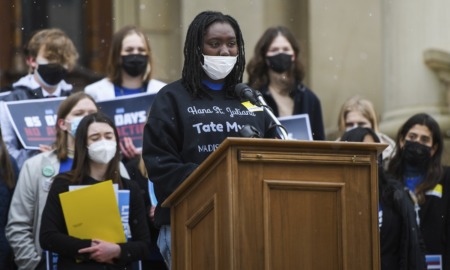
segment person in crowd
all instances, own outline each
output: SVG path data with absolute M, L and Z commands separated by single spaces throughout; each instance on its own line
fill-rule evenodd
M 36 41 L 40 46 L 34 63 L 31 63 L 34 69 L 33 78 L 39 87 L 31 88 L 25 88 L 23 87 L 15 89 L 2 100 L 7 101 L 12 101 L 67 96 L 71 94 L 71 90 L 64 90 L 62 85 L 66 85 L 62 81 L 69 71 L 73 69 L 78 58 L 78 53 L 71 39 L 62 31 L 58 29 L 48 29 L 44 37 L 40 37 L 39 33 L 35 35 L 36 39 L 43 38 L 40 42 Z M 0 122 L 3 138 L 9 152 L 17 161 L 19 168 L 21 168 L 26 159 L 39 153 L 39 150 L 33 150 L 25 149 L 20 142 L 6 113 L 6 105 L 0 102 Z M 49 150 L 47 146 L 42 146 L 42 150 Z M 29 43 L 34 43 L 33 38 Z
M 97 112 L 98 109 L 93 99 L 88 95 L 83 92 L 77 92 L 64 100 L 60 105 L 57 112 L 56 139 L 52 147 L 53 150 L 41 153 L 25 161 L 20 173 L 16 189 L 12 199 L 6 230 L 7 237 L 14 251 L 15 260 L 19 270 L 32 269 L 45 269 L 45 257 L 39 243 L 39 231 L 42 212 L 44 207 L 49 189 L 55 175 L 64 172 L 69 171 L 72 167 L 75 143 L 75 134 L 78 124 L 84 116 Z
M 442 269 L 446 270 L 450 269 L 450 243 L 449 239 L 450 235 L 449 217 L 450 201 L 450 169 L 443 166 L 441 161 L 444 145 L 441 130 L 435 119 L 426 113 L 420 113 L 410 117 L 400 128 L 397 134 L 396 143 L 397 147 L 388 167 L 388 172 L 403 183 L 411 191 L 415 194 L 420 208 L 419 213 L 420 228 L 424 241 L 426 250 L 427 261 L 433 260 L 434 265 L 443 265 Z
M 151 252 L 149 260 L 142 261 L 142 265 L 143 269 L 163 270 L 167 269 L 163 259 L 159 250 L 156 243 L 157 237 L 158 239 L 159 230 L 154 223 L 154 214 L 156 206 L 155 199 L 156 198 L 154 192 L 152 185 L 153 185 L 148 178 L 148 176 L 142 156 L 138 159 L 133 159 L 125 165 L 130 176 L 130 179 L 137 182 L 141 190 L 141 192 L 144 196 L 144 200 L 145 206 L 147 210 L 147 221 L 149 225 L 151 237 L 152 241 Z
M 42 223 L 40 229 L 40 243 L 43 248 L 58 254 L 57 269 L 130 269 L 132 262 L 148 258 L 150 251 L 150 244 L 151 240 L 146 217 L 146 212 L 143 199 L 138 186 L 134 181 L 124 178 L 119 174 L 120 154 L 118 143 L 118 134 L 115 126 L 111 119 L 102 112 L 98 112 L 84 117 L 78 125 L 75 137 L 75 149 L 72 170 L 56 175 L 50 189 L 42 215 Z M 110 179 L 122 189 L 130 190 L 129 209 L 129 218 L 128 223 L 132 236 L 126 243 L 112 243 L 98 239 L 81 239 L 68 235 L 59 195 L 68 191 L 70 185 L 91 185 Z
M 249 86 L 260 91 L 267 103 L 272 109 L 276 117 L 290 116 L 300 114 L 308 114 L 310 122 L 312 134 L 314 140 L 324 140 L 325 136 L 320 99 L 307 87 L 302 83 L 305 76 L 305 70 L 300 58 L 300 47 L 296 39 L 292 33 L 288 28 L 281 26 L 269 28 L 265 31 L 258 41 L 254 49 L 254 54 L 247 67 Z
M 400 182 L 385 174 L 381 162 L 378 164 L 379 188 L 379 219 L 380 241 L 381 270 L 426 270 L 424 248 L 423 241 L 421 237 L 415 209 L 415 196 L 409 192 L 405 186 Z M 368 127 L 355 127 L 345 132 L 340 139 L 341 141 L 379 143 L 381 142 L 375 131 Z
M 24 47 L 23 51 L 25 59 L 26 64 L 28 67 L 28 74 L 22 77 L 11 85 L 1 90 L 2 91 L 11 91 L 15 89 L 35 89 L 40 87 L 39 83 L 35 80 L 34 73 L 37 65 L 36 59 L 40 48 L 43 43 L 46 39 L 46 37 L 49 33 L 52 34 L 55 29 L 49 28 L 51 29 L 42 29 L 35 32 L 33 34 L 27 43 Z M 69 91 L 73 89 L 72 85 L 67 83 L 61 79 L 60 86 L 62 90 Z
M 244 42 L 239 25 L 233 17 L 212 11 L 205 11 L 197 15 L 191 23 L 188 29 L 184 49 L 184 63 L 181 79 L 165 86 L 156 96 L 151 108 L 147 123 L 144 128 L 143 157 L 148 174 L 148 178 L 153 182 L 158 203 L 155 212 L 155 223 L 160 229 L 158 240 L 158 245 L 163 256 L 170 269 L 171 265 L 170 242 L 170 210 L 160 205 L 197 167 L 204 160 L 217 148 L 222 141 L 228 137 L 239 137 L 239 126 L 250 125 L 260 133 L 262 137 L 273 137 L 273 124 L 271 118 L 261 108 L 239 99 L 234 90 L 236 84 L 241 83 L 245 65 L 245 57 Z
M 382 155 L 383 163 L 386 168 L 392 155 L 395 148 L 395 141 L 385 134 L 380 132 L 376 113 L 373 104 L 370 100 L 363 98 L 359 96 L 353 96 L 345 101 L 341 108 L 338 119 L 338 129 L 341 134 L 353 128 L 360 127 L 364 127 L 372 129 L 375 131 L 381 143 L 389 144 L 383 151 Z
M 7 221 L 8 213 L 10 206 L 11 199 L 13 194 L 19 172 L 17 165 L 13 157 L 8 154 L 0 132 L 0 269 L 9 270 L 15 269 L 12 250 L 6 238 L 5 229 Z
M 154 68 L 149 40 L 141 30 L 134 26 L 125 26 L 114 34 L 111 47 L 109 52 L 107 70 L 107 77 L 99 81 L 85 87 L 85 92 L 92 96 L 96 102 L 115 98 L 119 96 L 130 95 L 141 93 L 156 93 L 166 84 L 158 80 L 152 78 Z M 131 138 L 125 137 L 120 144 L 121 151 L 125 159 L 139 158 L 142 152 L 136 148 Z

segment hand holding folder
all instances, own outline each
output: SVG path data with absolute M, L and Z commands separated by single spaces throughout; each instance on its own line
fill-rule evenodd
M 64 216 L 69 235 L 75 237 L 82 239 L 99 239 L 114 243 L 125 243 L 126 239 L 121 219 L 113 186 L 111 179 L 103 182 L 60 194 L 60 198 Z

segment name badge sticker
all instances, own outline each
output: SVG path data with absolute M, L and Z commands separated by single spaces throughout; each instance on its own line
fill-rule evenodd
M 247 108 L 250 112 L 263 111 L 263 107 L 260 107 L 255 105 L 248 101 L 244 101 L 246 102 L 242 102 L 242 105 Z

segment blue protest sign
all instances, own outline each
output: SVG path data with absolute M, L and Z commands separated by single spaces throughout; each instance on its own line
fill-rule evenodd
M 283 117 L 278 118 L 280 122 L 286 129 L 288 133 L 288 138 L 298 140 L 306 140 L 313 141 L 312 135 L 309 118 L 308 114 L 298 114 L 300 115 L 295 115 Z
M 119 97 L 114 99 L 98 102 L 97 104 L 102 112 L 106 113 L 114 121 L 121 140 L 125 137 L 128 137 L 132 139 L 135 147 L 140 148 L 142 147 L 143 136 L 143 132 L 149 110 L 156 94 L 151 94 L 146 93 Z
M 57 118 L 57 111 L 60 104 L 65 97 L 59 98 L 13 101 L 5 102 L 6 108 L 6 112 L 18 137 L 24 148 L 29 149 L 39 149 L 39 144 L 49 145 L 54 142 L 56 133 L 55 126 Z

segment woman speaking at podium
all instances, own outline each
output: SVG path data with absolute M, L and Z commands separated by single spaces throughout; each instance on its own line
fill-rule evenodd
M 160 206 L 176 189 L 220 144 L 226 137 L 239 137 L 239 131 L 242 126 L 249 125 L 258 130 L 262 137 L 270 136 L 268 131 L 272 122 L 270 117 L 261 108 L 240 100 L 235 93 L 235 86 L 242 81 L 245 64 L 244 42 L 240 28 L 236 20 L 230 16 L 217 12 L 208 11 L 198 14 L 189 26 L 184 47 L 184 65 L 181 79 L 165 86 L 158 93 L 153 103 L 144 132 L 143 155 L 149 179 L 153 182 L 158 203 L 155 214 L 155 224 L 161 228 L 157 244 L 170 270 L 171 263 L 170 236 L 170 209 Z

